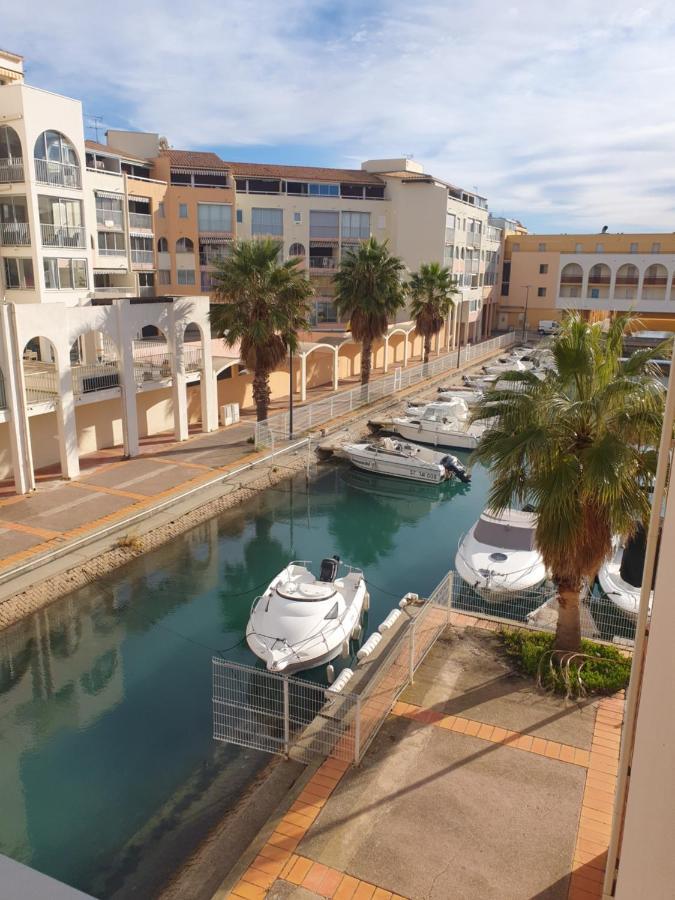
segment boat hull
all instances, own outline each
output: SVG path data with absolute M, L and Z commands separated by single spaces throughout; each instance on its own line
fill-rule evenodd
M 442 473 L 440 467 L 421 467 L 412 460 L 389 458 L 379 454 L 355 452 L 353 451 L 349 453 L 349 458 L 352 464 L 361 470 L 383 475 L 430 484 L 438 484 L 447 479 Z
M 475 435 L 465 432 L 438 431 L 438 430 L 395 422 L 395 427 L 398 434 L 405 439 L 432 446 L 454 449 L 463 449 L 472 450 L 477 447 L 479 438 Z

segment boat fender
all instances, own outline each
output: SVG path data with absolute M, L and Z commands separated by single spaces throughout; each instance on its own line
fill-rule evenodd
M 362 633 L 362 629 L 360 624 L 356 624 L 351 634 L 351 638 L 356 641 L 360 640 Z
M 413 592 L 409 592 L 404 595 L 403 601 L 404 599 L 407 605 L 410 603 L 415 603 L 419 601 L 419 595 Z
M 380 625 L 378 629 L 379 632 L 382 633 L 386 631 L 394 625 L 397 620 L 401 615 L 400 609 L 393 609 L 385 619 Z
M 341 691 L 353 676 L 355 671 L 348 667 L 342 670 L 339 675 L 327 690 L 326 693 L 337 693 Z
M 357 652 L 357 658 L 361 661 L 372 653 L 382 639 L 382 635 L 377 632 L 370 636 L 370 637 L 363 646 Z
M 406 606 L 407 608 L 408 603 L 408 599 L 405 597 L 400 600 L 398 605 L 401 610 L 405 609 Z
M 370 595 L 368 591 L 366 591 L 364 598 L 363 607 L 363 611 L 367 612 L 369 610 L 370 604 Z
M 341 649 L 341 657 L 344 659 L 348 658 L 350 654 L 349 651 L 349 641 L 347 640 L 343 642 Z
M 329 663 L 326 668 L 326 675 L 328 683 L 331 685 L 334 683 L 335 677 L 335 670 L 333 665 Z

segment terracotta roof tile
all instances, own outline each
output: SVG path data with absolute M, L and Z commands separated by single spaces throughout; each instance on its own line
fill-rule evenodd
M 360 184 L 384 184 L 383 180 L 378 176 L 360 169 L 348 169 L 317 167 L 237 162 L 229 162 L 228 165 L 235 175 L 268 178 L 281 178 L 291 180 L 304 180 L 338 182 Z
M 86 148 L 96 151 L 102 152 L 128 160 L 137 161 L 147 164 L 148 160 L 145 158 L 95 141 L 87 139 L 85 143 Z
M 171 164 L 177 166 L 191 168 L 201 168 L 229 170 L 230 166 L 221 159 L 217 154 L 210 152 L 168 149 L 162 152 L 161 156 L 168 156 Z

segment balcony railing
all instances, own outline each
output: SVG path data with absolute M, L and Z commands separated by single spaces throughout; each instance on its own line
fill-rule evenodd
M 370 239 L 370 229 L 347 228 L 342 230 L 342 241 L 362 241 Z
M 154 255 L 152 250 L 131 249 L 131 255 L 132 263 L 138 265 L 146 265 L 153 266 Z
M 11 159 L 0 159 L 0 183 L 24 182 L 24 172 L 23 159 L 19 158 L 13 158 Z
M 85 228 L 81 226 L 60 225 L 46 224 L 41 224 L 42 242 L 43 246 L 52 247 L 75 248 L 85 248 Z
M 8 222 L 0 223 L 0 244 L 7 246 L 25 246 L 30 245 L 30 232 L 28 223 Z
M 310 270 L 334 270 L 337 266 L 338 260 L 332 257 L 314 257 L 310 256 L 309 265 Z
M 339 236 L 339 232 L 337 224 L 335 225 L 310 225 L 310 240 L 314 238 L 326 240 L 327 239 L 337 240 Z
M 58 399 L 58 388 L 55 364 L 24 361 L 24 375 L 26 398 L 27 403 L 50 402 Z
M 146 382 L 164 380 L 172 377 L 172 368 L 171 355 L 167 343 L 163 341 L 143 340 L 134 342 L 132 351 L 135 381 L 139 384 Z
M 71 369 L 73 384 L 73 391 L 75 395 L 81 395 L 107 389 L 115 388 L 120 386 L 120 373 L 118 361 L 104 363 L 81 365 L 75 365 Z
M 194 347 L 189 347 L 185 346 L 183 350 L 184 364 L 186 373 L 190 373 L 200 371 L 203 367 L 203 358 L 201 345 Z
M 134 212 L 130 212 L 129 217 L 130 227 L 146 229 L 152 229 L 152 216 L 148 214 Z
M 103 248 L 99 247 L 97 250 L 98 255 L 103 256 L 125 257 L 127 253 L 126 248 Z
M 114 228 L 119 229 L 123 229 L 124 221 L 122 210 L 114 210 L 102 209 L 96 208 L 96 216 L 97 224 L 110 229 Z
M 455 239 L 455 228 L 446 227 L 445 232 L 445 244 L 453 244 Z
M 81 188 L 81 174 L 79 165 L 41 159 L 34 159 L 35 167 L 36 181 L 44 184 L 69 187 L 78 189 Z
M 479 247 L 481 243 L 481 234 L 473 232 L 467 232 L 466 238 L 466 242 L 468 246 L 473 247 Z

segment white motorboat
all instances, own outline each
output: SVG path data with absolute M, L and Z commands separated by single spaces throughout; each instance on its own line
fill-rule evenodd
M 383 438 L 380 443 L 357 443 L 345 445 L 344 449 L 353 465 L 361 469 L 379 474 L 434 484 L 454 478 L 466 483 L 470 481 L 470 475 L 457 457 L 414 444 Z
M 327 664 L 342 653 L 348 655 L 350 639 L 358 634 L 362 612 L 368 606 L 368 595 L 362 571 L 341 563 L 338 556 L 322 560 L 318 577 L 311 572 L 309 561 L 293 561 L 273 579 L 265 593 L 254 601 L 246 630 L 246 639 L 249 647 L 255 655 L 264 661 L 269 671 L 279 673 L 290 673 Z
M 518 592 L 538 587 L 546 579 L 546 570 L 542 557 L 535 545 L 536 514 L 509 508 L 500 513 L 486 509 L 471 529 L 460 541 L 455 560 L 456 569 L 464 581 L 476 589 L 487 602 L 502 602 Z
M 449 402 L 431 402 L 419 414 L 393 418 L 393 429 L 406 440 L 437 446 L 474 450 L 486 426 L 478 422 L 472 424 L 467 403 L 458 397 Z
M 533 370 L 534 366 L 532 362 L 522 360 L 517 357 L 510 357 L 508 358 L 502 358 L 496 363 L 486 365 L 482 368 L 487 375 L 499 375 L 504 373 L 514 371 L 521 372 Z
M 456 399 L 461 399 L 470 406 L 476 403 L 482 398 L 483 394 L 482 390 L 461 386 L 446 388 L 439 388 L 437 397 L 439 401 L 447 402 L 451 402 Z
M 636 621 L 639 610 L 645 549 L 645 534 L 638 531 L 634 539 L 624 543 L 619 537 L 615 537 L 613 544 L 613 555 L 601 567 L 598 573 L 598 581 L 608 600 L 630 619 Z M 651 612 L 653 597 L 653 590 L 649 598 L 649 611 Z

